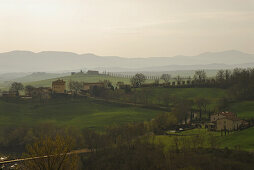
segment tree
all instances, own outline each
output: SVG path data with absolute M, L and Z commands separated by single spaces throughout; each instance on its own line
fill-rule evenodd
M 130 80 L 133 87 L 139 87 L 144 83 L 146 79 L 145 75 L 144 75 L 141 73 L 137 73 L 134 77 L 130 78 L 132 79 Z
M 25 93 L 30 96 L 32 96 L 32 91 L 36 88 L 30 85 L 26 85 L 28 86 L 25 86 Z
M 154 81 L 154 85 L 157 86 L 159 86 L 159 79 L 157 77 Z
M 199 83 L 204 83 L 207 77 L 206 74 L 207 73 L 203 70 L 197 70 L 199 71 L 195 71 L 194 78 L 195 81 Z
M 152 122 L 151 121 L 154 132 L 161 134 L 162 134 L 163 131 L 168 130 L 171 128 L 176 125 L 177 121 L 177 119 L 173 114 L 169 113 L 163 113 L 158 115 L 157 115 L 153 121 Z
M 74 145 L 74 141 L 73 139 L 69 137 L 65 137 L 57 135 L 56 137 L 52 137 L 48 136 L 43 138 L 41 138 L 32 144 L 27 146 L 26 151 L 23 155 L 24 158 L 42 157 L 44 158 L 32 159 L 34 160 L 25 161 L 23 165 L 23 169 L 30 170 L 67 170 L 72 169 L 74 170 L 78 168 L 78 158 L 76 154 L 69 154 L 72 150 Z
M 184 120 L 186 125 L 187 121 L 188 113 L 192 112 L 191 111 L 192 103 L 192 101 L 183 99 L 179 99 L 175 101 L 173 110 L 172 111 L 176 118 L 177 118 L 178 122 L 182 123 L 183 119 Z
M 114 90 L 114 86 L 113 86 L 111 81 L 109 80 L 105 80 L 103 81 L 104 85 L 105 88 L 109 88 L 113 90 Z
M 70 80 L 69 85 L 70 90 L 75 92 L 76 95 L 80 90 L 84 89 L 83 88 L 83 84 L 85 84 L 83 82 L 75 81 L 71 81 Z
M 171 79 L 171 75 L 169 74 L 162 74 L 161 79 L 164 80 L 165 83 L 169 83 L 170 79 Z
M 206 111 L 208 103 L 209 105 L 209 100 L 206 99 L 202 97 L 197 98 L 195 100 L 195 104 L 199 110 L 200 116 L 200 121 L 202 117 L 202 110 L 205 110 Z
M 10 91 L 19 93 L 19 90 L 23 90 L 24 88 L 23 84 L 18 82 L 13 82 L 11 85 L 10 90 L 9 88 Z

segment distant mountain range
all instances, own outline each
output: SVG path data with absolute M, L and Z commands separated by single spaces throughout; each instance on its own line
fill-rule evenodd
M 25 82 L 38 81 L 42 80 L 55 78 L 62 77 L 70 75 L 70 73 L 52 73 L 38 72 L 30 73 L 26 72 L 28 73 L 8 73 L 0 74 L 0 82 L 7 82 L 8 84 L 9 80 L 11 82 L 15 81 L 20 82 Z
M 17 72 L 64 72 L 82 69 L 96 69 L 100 71 L 113 71 L 117 72 L 142 71 L 160 71 L 183 70 L 210 69 L 222 69 L 240 67 L 254 67 L 254 54 L 249 54 L 233 50 L 228 51 L 218 52 L 209 52 L 194 56 L 185 56 L 163 57 L 141 58 L 124 58 L 113 56 L 99 56 L 92 54 L 78 54 L 67 52 L 46 51 L 37 53 L 26 51 L 13 51 L 4 53 L 0 53 L 0 73 Z

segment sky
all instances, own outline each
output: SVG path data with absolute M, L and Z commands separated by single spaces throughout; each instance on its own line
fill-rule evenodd
M 213 52 L 229 50 L 238 50 L 249 53 L 254 53 L 254 0 L 0 0 L 0 52 L 5 52 L 15 50 L 27 50 L 36 52 L 45 51 L 68 51 L 78 53 L 92 53 L 103 56 L 140 57 L 168 57 L 178 55 L 195 55 L 205 52 Z

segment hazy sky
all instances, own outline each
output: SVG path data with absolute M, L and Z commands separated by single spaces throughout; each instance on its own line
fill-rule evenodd
M 220 51 L 232 49 L 239 50 L 250 53 L 254 53 L 254 0 L 0 0 L 0 52 L 4 52 L 14 50 L 28 50 L 37 52 L 46 50 L 61 51 L 69 51 L 79 53 L 94 53 L 100 55 L 115 55 L 125 57 L 160 57 L 171 56 L 180 54 L 189 55 L 195 55 L 202 52 L 211 51 Z

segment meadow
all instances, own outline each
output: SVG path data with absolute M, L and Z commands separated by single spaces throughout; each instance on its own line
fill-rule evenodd
M 217 140 L 217 145 L 219 148 L 238 149 L 248 151 L 254 151 L 254 127 L 252 127 L 241 131 L 231 132 L 229 135 L 225 136 L 221 136 L 221 132 L 212 132 L 205 129 L 197 129 L 189 130 L 178 133 L 176 134 L 178 135 L 182 135 L 184 136 L 179 136 L 179 138 L 189 138 L 194 135 L 202 135 L 205 140 L 204 146 L 209 148 L 208 139 L 209 141 L 209 136 L 213 135 Z M 155 137 L 154 142 L 160 144 L 158 143 L 164 144 L 166 150 L 171 148 L 174 147 L 174 136 L 170 136 L 160 135 Z
M 254 118 L 254 101 L 240 101 L 242 102 L 231 103 L 229 107 L 229 110 L 237 114 L 239 118 L 250 119 L 250 118 Z
M 7 101 L 0 98 L 0 126 L 34 126 L 40 124 L 50 124 L 67 127 L 86 128 L 102 129 L 107 126 L 114 124 L 122 124 L 132 122 L 140 122 L 152 119 L 154 117 L 158 114 L 163 112 L 163 111 L 137 107 L 124 105 L 101 102 L 97 101 L 93 101 L 85 98 L 81 99 L 75 99 L 68 98 L 64 99 L 54 99 L 48 100 L 45 104 L 38 102 L 29 100 L 21 101 Z
M 172 97 L 181 98 L 185 99 L 194 100 L 197 98 L 207 98 L 205 99 L 209 100 L 209 108 L 212 109 L 215 107 L 218 102 L 222 97 L 226 96 L 226 90 L 217 88 L 143 88 L 138 90 L 144 90 L 149 91 L 150 95 L 153 99 L 152 99 L 154 103 L 159 102 L 163 103 L 163 99 L 161 99 L 161 97 L 167 95 Z
M 36 87 L 41 87 L 39 86 L 46 87 L 51 87 L 52 81 L 54 81 L 58 79 L 62 79 L 68 83 L 68 82 L 72 80 L 73 81 L 82 81 L 88 83 L 98 82 L 100 81 L 109 80 L 114 85 L 116 85 L 117 82 L 125 82 L 123 83 L 128 84 L 130 83 L 130 79 L 129 78 L 115 77 L 103 75 L 95 75 L 79 74 L 75 74 L 77 75 L 66 76 L 58 78 L 49 79 L 38 81 L 26 82 L 23 84 L 28 85 L 32 85 Z

